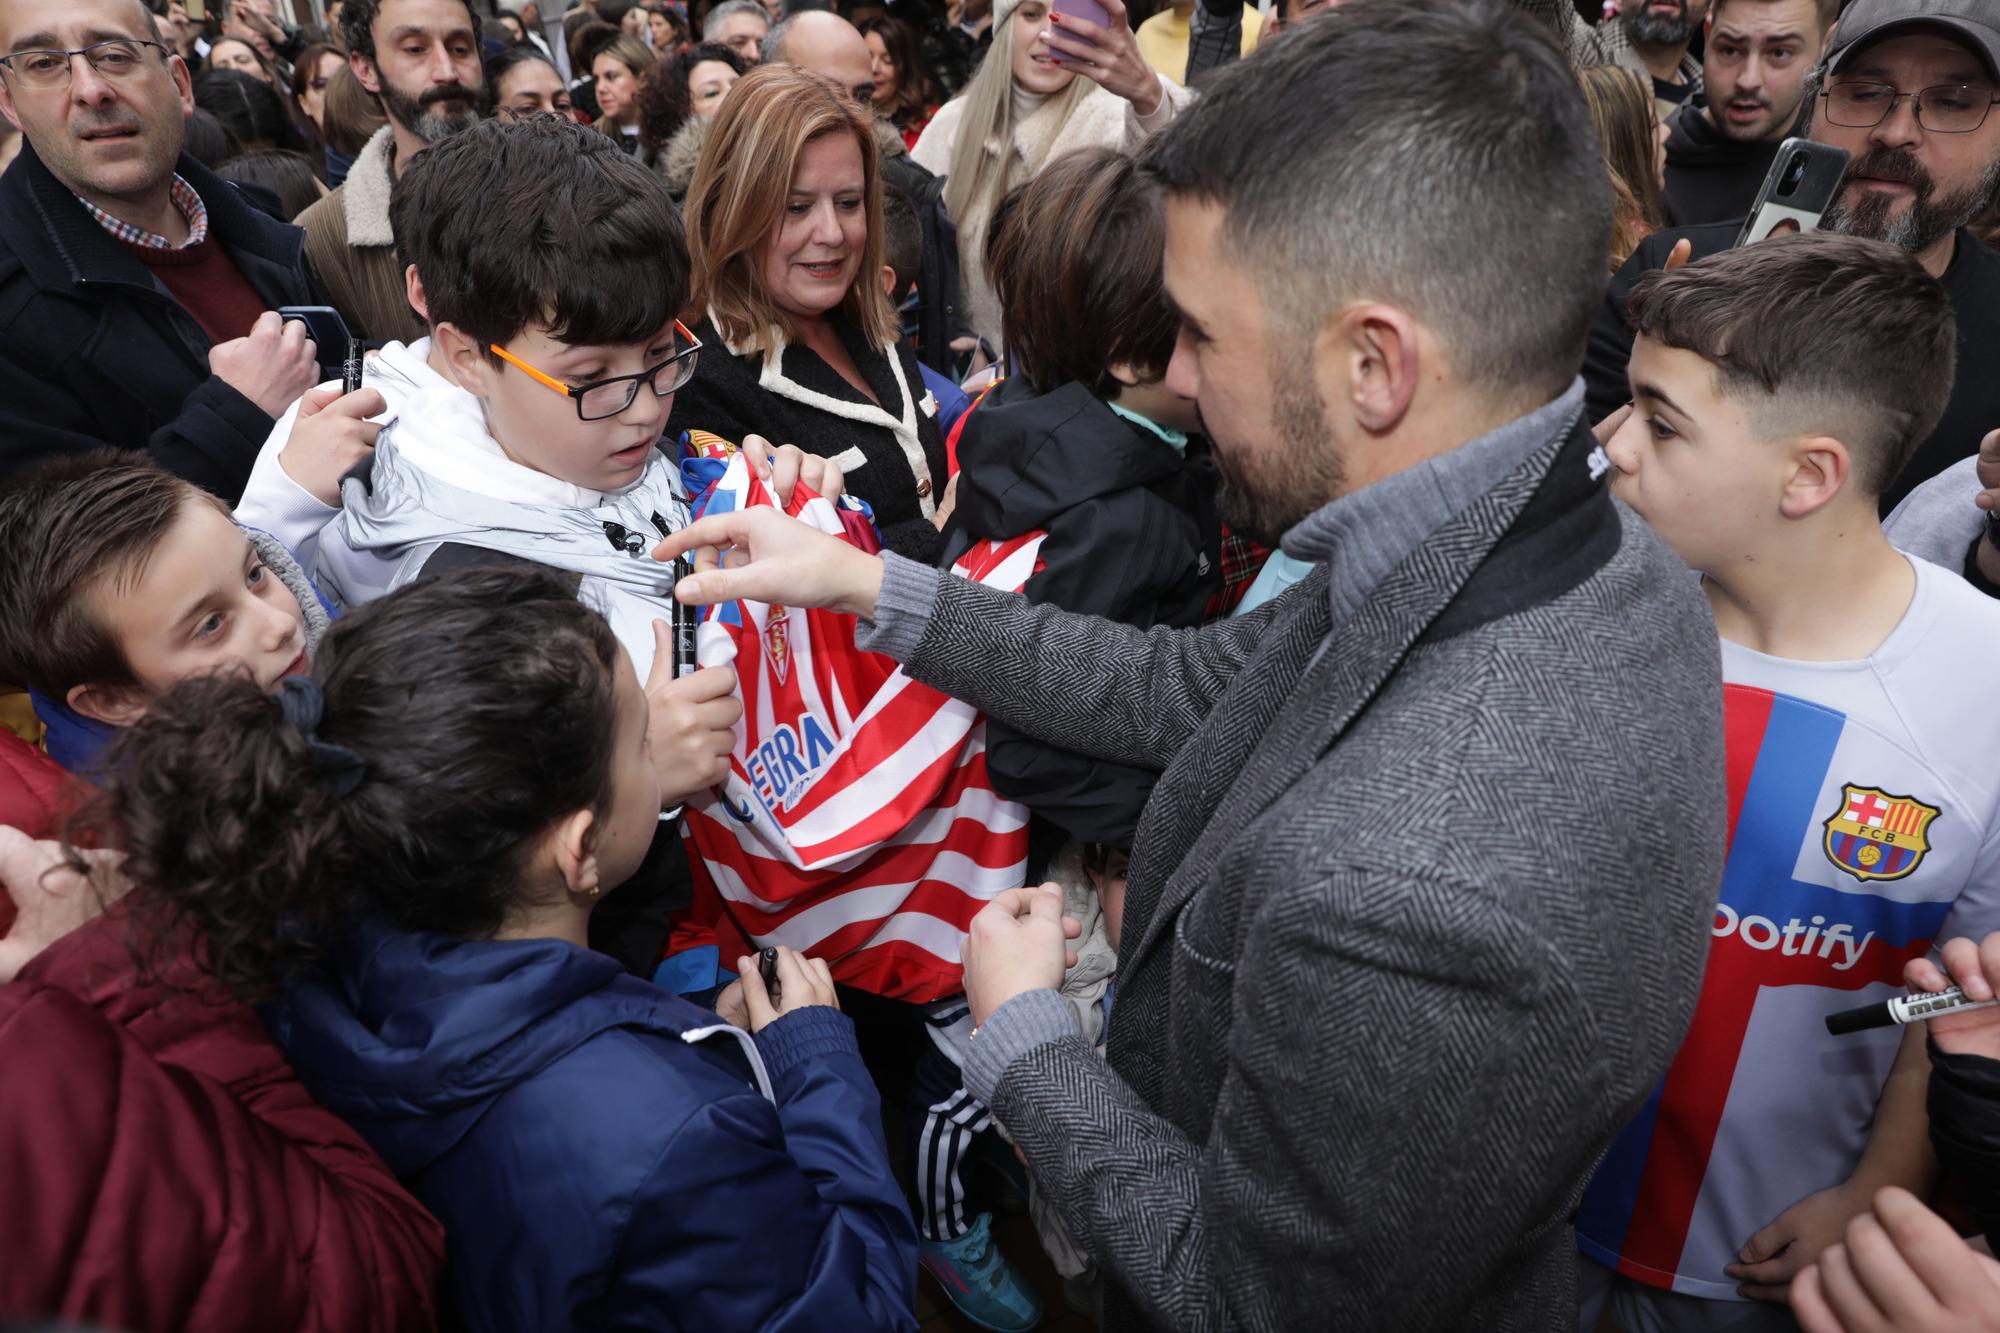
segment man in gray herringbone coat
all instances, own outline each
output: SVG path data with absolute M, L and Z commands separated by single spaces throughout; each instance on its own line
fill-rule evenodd
M 1186 322 L 1167 385 L 1199 400 L 1234 522 L 1317 567 L 1305 581 L 1249 618 L 1202 630 L 1143 632 L 1028 604 L 894 558 L 879 562 L 765 510 L 704 519 L 661 550 L 733 544 L 748 562 L 689 579 L 682 596 L 841 606 L 872 622 L 865 640 L 928 681 L 1051 743 L 1164 771 L 1137 831 L 1106 1063 L 1080 1039 L 1060 995 L 1064 930 L 1053 894 L 1004 893 L 974 921 L 965 954 L 975 1021 L 965 1080 L 1009 1128 L 1070 1232 L 1108 1274 L 1108 1327 L 1566 1331 L 1577 1319 L 1571 1214 L 1597 1158 L 1662 1076 L 1690 1018 L 1706 952 L 1725 839 L 1718 643 L 1695 581 L 1635 517 L 1608 498 L 1575 373 L 1600 286 L 1611 204 L 1595 140 L 1565 58 L 1544 35 L 1489 0 L 1356 0 L 1219 76 L 1149 156 L 1167 192 L 1167 285 Z

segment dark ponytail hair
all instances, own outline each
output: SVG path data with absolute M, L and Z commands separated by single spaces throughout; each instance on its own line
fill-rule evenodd
M 247 1000 L 265 999 L 318 959 L 361 919 L 378 916 L 399 927 L 476 938 L 493 934 L 522 899 L 525 859 L 557 818 L 606 804 L 617 723 L 616 664 L 622 651 L 604 618 L 578 601 L 573 581 L 548 570 L 482 569 L 410 585 L 347 616 L 324 637 L 311 670 L 324 700 L 313 738 L 287 721 L 280 701 L 241 676 L 195 678 L 174 685 L 118 742 L 109 769 L 117 775 L 82 821 L 91 843 L 122 848 L 160 942 L 190 931 L 198 959 L 218 981 Z M 359 783 L 342 795 L 313 743 L 352 752 L 363 764 Z

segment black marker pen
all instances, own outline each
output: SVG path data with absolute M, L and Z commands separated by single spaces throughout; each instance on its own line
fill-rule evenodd
M 695 608 L 676 599 L 672 607 L 672 626 L 674 641 L 676 679 L 692 674 L 697 668 L 697 654 L 696 634 L 697 620 Z M 674 584 L 677 588 L 681 580 L 692 575 L 692 566 L 685 556 L 673 561 Z
M 1970 1001 L 1958 987 L 1952 987 L 1938 992 L 1918 992 L 1877 1003 L 1827 1015 L 1824 1021 L 1830 1034 L 1840 1035 L 1921 1021 L 1944 1014 L 1990 1008 L 2000 1003 L 2000 999 Z
M 347 341 L 345 358 L 343 364 L 343 393 L 353 393 L 361 387 L 365 363 L 363 345 L 359 338 L 349 337 Z

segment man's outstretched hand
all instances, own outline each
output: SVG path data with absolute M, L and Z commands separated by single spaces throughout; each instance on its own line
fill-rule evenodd
M 665 562 L 693 551 L 696 573 L 675 583 L 674 596 L 685 604 L 710 604 L 738 600 L 835 610 L 872 620 L 883 580 L 882 560 L 767 506 L 708 516 L 668 536 L 653 550 L 653 558 Z

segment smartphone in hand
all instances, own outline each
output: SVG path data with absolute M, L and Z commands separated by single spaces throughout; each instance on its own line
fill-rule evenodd
M 1743 246 L 1769 237 L 1776 228 L 1789 221 L 1798 232 L 1814 231 L 1839 190 L 1850 156 L 1846 150 L 1800 138 L 1788 138 L 1780 145 L 1735 245 Z
M 1107 11 L 1095 0 L 1052 0 L 1050 7 L 1053 12 L 1090 22 L 1102 28 L 1111 26 L 1111 20 Z M 1069 63 L 1063 54 L 1051 48 L 1050 59 L 1057 64 Z

